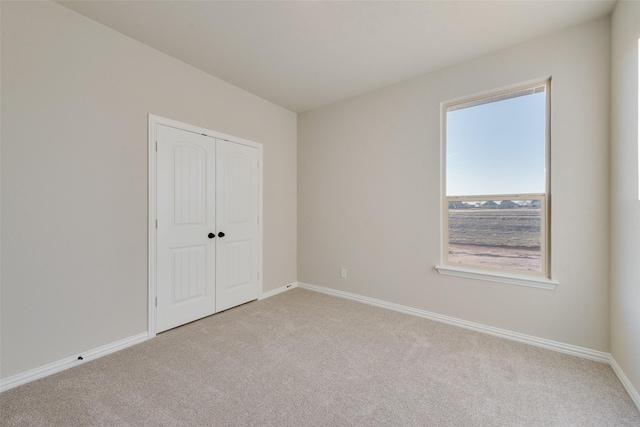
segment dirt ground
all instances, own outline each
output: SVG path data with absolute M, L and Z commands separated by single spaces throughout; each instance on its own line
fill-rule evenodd
M 541 252 L 538 250 L 516 249 L 482 246 L 453 244 L 449 246 L 449 263 L 461 263 L 473 266 L 478 265 L 525 271 L 541 271 Z

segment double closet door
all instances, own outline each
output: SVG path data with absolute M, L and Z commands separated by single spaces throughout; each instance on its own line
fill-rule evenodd
M 157 140 L 156 275 L 156 332 L 161 332 L 258 298 L 259 250 L 259 154 L 257 148 L 162 125 L 156 127 Z

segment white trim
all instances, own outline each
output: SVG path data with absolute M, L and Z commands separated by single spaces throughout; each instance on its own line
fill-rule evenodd
M 502 283 L 512 284 L 545 289 L 555 290 L 560 282 L 543 277 L 529 276 L 523 276 L 493 271 L 484 271 L 473 269 L 450 266 L 440 265 L 435 267 L 439 274 L 445 275 L 462 277 Z
M 156 126 L 161 120 L 156 116 L 149 114 L 148 121 L 148 226 L 148 326 L 149 339 L 156 336 L 156 312 L 155 308 L 156 288 L 156 231 L 155 227 L 156 221 L 156 196 L 157 192 L 156 181 L 156 165 L 157 161 L 156 150 Z
M 288 284 L 274 289 L 266 292 L 261 292 L 261 293 L 258 299 L 261 300 L 268 298 L 289 290 L 296 288 L 299 284 L 297 282 L 293 282 Z
M 62 371 L 79 365 L 88 361 L 96 359 L 145 341 L 150 338 L 148 333 L 144 332 L 112 343 L 104 346 L 87 351 L 71 357 L 65 358 L 55 362 L 0 380 L 0 393 L 24 384 Z M 78 357 L 82 357 L 81 361 Z
M 476 100 L 496 95 L 503 94 L 538 85 L 542 85 L 546 82 L 551 82 L 552 78 L 552 75 L 546 75 L 541 77 L 532 79 L 522 82 L 508 85 L 495 89 L 490 89 L 476 93 L 470 96 L 466 95 L 440 102 L 441 107 L 443 106 L 447 107 L 448 106 L 462 103 L 465 101 L 469 101 Z
M 489 326 L 414 308 L 346 292 L 300 282 L 298 282 L 298 287 L 322 293 L 353 300 L 380 307 L 389 309 L 443 323 L 515 341 L 575 356 L 604 363 L 609 363 L 610 357 L 609 353 L 599 351 L 563 343 Z
M 614 355 L 609 355 L 609 363 L 618 378 L 634 403 L 640 412 L 640 395 L 617 362 L 613 356 Z
M 487 326 L 455 318 L 383 301 L 346 292 L 300 282 L 291 283 L 261 294 L 259 300 L 265 299 L 298 287 L 312 291 L 352 300 L 452 325 L 544 348 L 579 357 L 609 364 L 636 406 L 640 409 L 640 395 L 611 354 L 588 349 Z M 81 353 L 83 360 L 78 360 L 78 356 L 70 357 L 0 380 L 0 393 L 27 383 L 62 371 L 143 342 L 153 337 L 150 333 L 144 332 L 86 352 Z
M 249 140 L 215 131 L 205 128 L 181 122 L 171 119 L 151 114 L 149 114 L 149 126 L 159 124 L 190 132 L 201 134 L 211 137 L 245 145 L 255 148 L 261 148 L 262 144 Z
M 149 113 L 148 118 L 148 236 L 148 328 L 149 338 L 155 337 L 157 328 L 156 323 L 156 230 L 155 226 L 156 218 L 156 197 L 157 193 L 156 180 L 157 155 L 156 150 L 156 125 L 162 125 L 219 139 L 252 147 L 258 149 L 259 208 L 259 233 L 258 290 L 259 300 L 263 292 L 263 226 L 264 222 L 263 197 L 263 169 L 263 145 L 252 141 L 170 119 Z

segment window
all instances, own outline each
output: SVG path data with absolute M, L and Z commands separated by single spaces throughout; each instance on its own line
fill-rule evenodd
M 444 190 L 443 211 L 443 268 L 450 267 L 513 275 L 537 276 L 548 279 L 549 269 L 549 101 L 550 81 L 442 105 L 444 162 L 443 183 Z

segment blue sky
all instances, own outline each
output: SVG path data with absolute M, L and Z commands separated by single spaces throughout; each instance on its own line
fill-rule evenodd
M 446 192 L 448 196 L 491 194 L 508 194 L 541 193 L 545 192 L 545 92 L 515 98 L 447 112 L 446 167 Z

